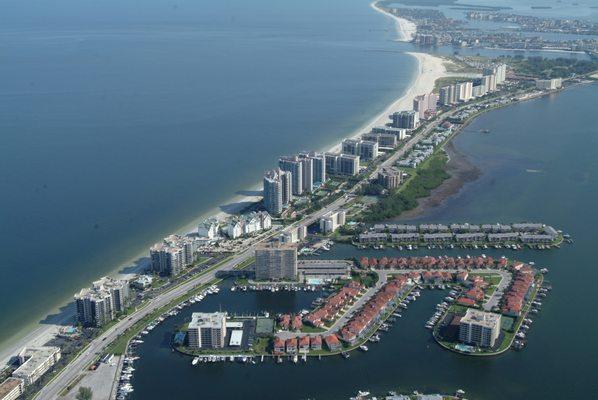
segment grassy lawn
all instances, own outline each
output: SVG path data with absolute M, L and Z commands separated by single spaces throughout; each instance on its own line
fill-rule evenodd
M 316 327 L 309 325 L 303 325 L 301 329 L 301 332 L 306 333 L 319 333 L 327 331 L 324 328 Z

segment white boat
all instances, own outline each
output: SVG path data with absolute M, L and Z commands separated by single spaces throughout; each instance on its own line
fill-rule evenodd
M 197 364 L 199 361 L 199 357 L 195 357 L 192 361 L 192 365 L 197 365 Z
M 369 350 L 367 346 L 365 345 L 361 345 L 360 344 L 359 349 L 365 352 L 367 352 Z

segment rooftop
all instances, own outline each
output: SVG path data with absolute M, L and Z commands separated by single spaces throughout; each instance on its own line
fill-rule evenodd
M 0 398 L 4 398 L 4 397 L 18 386 L 22 384 L 23 384 L 23 380 L 16 378 L 8 377 L 5 381 L 0 384 Z
M 461 320 L 461 323 L 473 324 L 486 327 L 492 329 L 498 325 L 500 327 L 500 314 L 491 313 L 477 310 L 469 308 L 465 315 Z
M 55 356 L 54 355 L 60 352 L 60 348 L 53 346 L 43 346 L 39 347 L 25 347 L 19 354 L 19 358 L 26 360 L 14 371 L 13 375 L 20 376 L 30 376 L 44 363 L 50 358 Z
M 201 313 L 193 313 L 191 322 L 189 324 L 189 329 L 193 328 L 197 329 L 202 328 L 222 328 L 225 323 L 227 313 L 225 312 L 205 313 Z

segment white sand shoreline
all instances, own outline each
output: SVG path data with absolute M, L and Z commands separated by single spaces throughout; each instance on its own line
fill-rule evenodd
M 415 96 L 431 92 L 434 87 L 435 80 L 441 77 L 449 75 L 444 66 L 444 59 L 424 53 L 407 52 L 416 59 L 418 64 L 416 75 L 407 90 L 397 99 L 371 120 L 355 131 L 344 137 L 357 137 L 363 133 L 369 132 L 373 126 L 383 125 L 389 121 L 388 116 L 394 112 L 412 109 L 412 103 Z M 48 341 L 57 332 L 60 325 L 54 324 L 34 324 L 24 328 L 17 334 L 5 341 L 0 349 L 0 362 L 5 363 L 25 345 L 40 345 Z M 245 207 L 247 202 L 258 202 L 262 196 L 235 195 L 224 204 L 238 204 L 238 207 L 230 206 L 229 213 L 222 211 L 219 207 L 213 208 L 201 214 L 175 231 L 179 233 L 187 233 L 196 229 L 198 223 L 208 217 L 214 217 L 224 219 L 233 213 L 237 213 Z M 396 20 L 398 40 L 407 42 L 415 31 L 415 25 L 408 21 L 394 16 L 377 7 L 374 1 L 370 6 L 375 10 Z M 118 266 L 108 275 L 120 275 L 120 271 L 135 264 L 140 258 L 147 257 L 147 249 L 151 244 L 140 245 L 140 253 Z M 70 295 L 51 309 L 47 315 L 58 312 L 59 308 L 73 300 Z M 341 144 L 337 141 L 331 147 L 323 151 L 338 151 Z M 65 314 L 60 316 L 61 322 L 65 323 L 74 316 Z M 257 182 L 249 191 L 261 191 L 261 182 Z

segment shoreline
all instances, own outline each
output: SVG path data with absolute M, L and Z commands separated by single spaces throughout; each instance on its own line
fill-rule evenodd
M 357 129 L 342 138 L 336 139 L 333 144 L 325 146 L 321 151 L 338 151 L 341 145 L 338 141 L 344 138 L 355 138 L 368 131 L 374 126 L 382 125 L 389 121 L 388 116 L 394 112 L 412 109 L 412 101 L 415 96 L 431 92 L 437 79 L 450 75 L 444 65 L 445 59 L 425 53 L 413 52 L 405 52 L 416 59 L 417 65 L 413 78 L 409 85 L 399 98 L 394 101 L 381 112 Z M 23 347 L 29 345 L 40 345 L 53 338 L 60 328 L 73 320 L 72 295 L 51 306 L 40 322 L 51 316 L 54 321 L 50 323 L 34 322 L 28 324 L 4 341 L 0 349 L 0 361 L 6 363 Z M 262 195 L 250 195 L 236 194 L 219 205 L 201 213 L 172 232 L 184 234 L 195 230 L 198 223 L 207 218 L 213 217 L 220 220 L 240 212 L 246 207 L 248 202 L 258 202 Z M 151 244 L 142 244 L 138 254 L 119 264 L 113 270 L 101 275 L 124 277 L 133 275 L 146 268 L 147 262 L 139 262 L 147 257 L 147 249 Z M 376 11 L 393 18 L 397 28 L 398 41 L 409 41 L 409 34 L 415 31 L 415 24 L 387 13 L 373 2 L 369 5 Z M 256 191 L 261 192 L 261 184 L 258 182 L 249 189 L 242 189 L 236 192 Z M 227 206 L 227 211 L 222 210 L 222 206 Z M 131 269 L 132 265 L 136 265 L 136 269 Z

